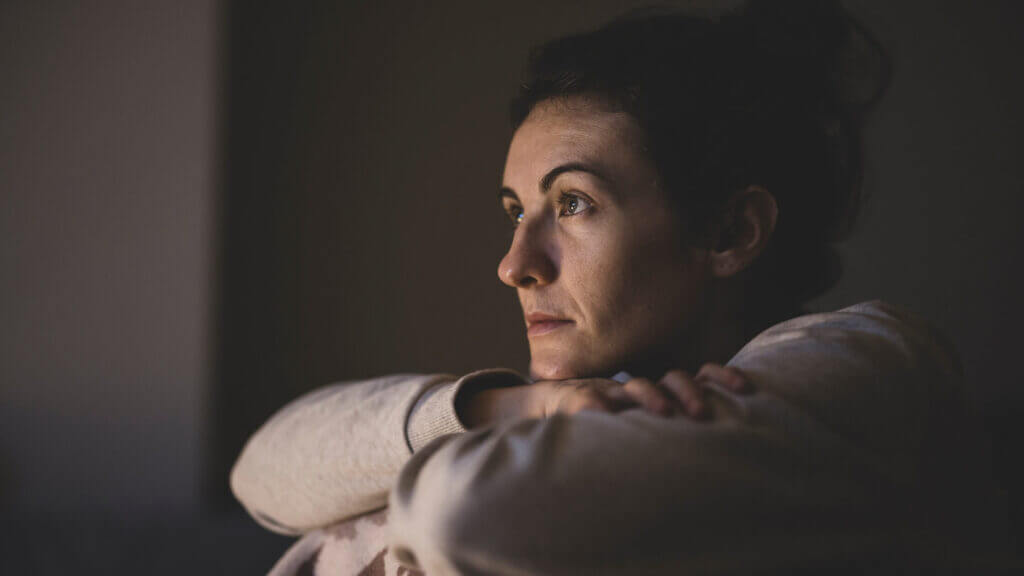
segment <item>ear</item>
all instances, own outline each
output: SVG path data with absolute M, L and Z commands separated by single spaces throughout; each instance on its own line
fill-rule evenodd
M 728 202 L 720 223 L 717 246 L 708 252 L 713 277 L 720 278 L 730 277 L 749 267 L 766 248 L 775 228 L 778 214 L 778 209 L 775 197 L 762 186 L 750 186 L 735 193 Z

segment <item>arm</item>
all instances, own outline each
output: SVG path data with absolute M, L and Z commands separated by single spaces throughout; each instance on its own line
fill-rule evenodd
M 754 424 L 734 416 L 703 425 L 683 418 L 666 420 L 634 410 L 620 415 L 586 412 L 473 433 L 432 445 L 429 450 L 416 455 L 402 473 L 390 504 L 394 553 L 405 562 L 413 558 L 429 574 L 649 574 L 749 573 L 751 559 L 778 569 L 791 568 L 797 541 L 802 562 L 814 554 L 831 557 L 868 523 L 881 482 L 869 471 L 858 468 L 853 453 L 824 429 L 763 394 L 755 412 L 773 412 L 783 422 Z M 803 443 L 784 431 L 804 428 Z
M 436 442 L 410 460 L 391 495 L 392 550 L 397 557 L 432 574 L 572 574 L 633 573 L 637 574 L 784 573 L 833 565 L 839 561 L 879 562 L 916 521 L 925 526 L 934 507 L 918 507 L 928 491 L 921 483 L 933 452 L 953 449 L 935 425 L 936 415 L 946 415 L 959 380 L 928 336 L 892 318 L 858 313 L 785 325 L 756 339 L 730 363 L 746 374 L 759 393 L 745 398 L 717 390 L 714 421 L 699 423 L 685 418 L 661 419 L 634 409 L 620 414 L 588 413 L 517 422 Z
M 260 524 L 275 532 L 287 534 L 301 533 L 385 506 L 388 491 L 413 452 L 440 435 L 466 431 L 454 412 L 453 399 L 462 388 L 477 388 L 522 383 L 523 379 L 511 371 L 490 370 L 473 373 L 459 379 L 445 375 L 398 375 L 330 386 L 311 392 L 281 409 L 250 438 L 232 470 L 230 481 L 235 496 Z
M 284 534 L 300 534 L 385 506 L 388 491 L 411 454 L 439 437 L 521 417 L 524 412 L 536 412 L 538 417 L 557 411 L 574 411 L 582 409 L 619 409 L 633 402 L 625 397 L 614 401 L 595 393 L 609 385 L 620 386 L 616 381 L 588 380 L 583 387 L 567 382 L 530 384 L 518 374 L 508 370 L 496 369 L 475 372 L 458 379 L 447 375 L 429 376 L 399 375 L 359 382 L 341 383 L 309 393 L 281 409 L 252 436 L 232 470 L 231 485 L 236 497 L 256 520 L 267 529 Z M 688 392 L 696 399 L 696 388 L 692 383 Z

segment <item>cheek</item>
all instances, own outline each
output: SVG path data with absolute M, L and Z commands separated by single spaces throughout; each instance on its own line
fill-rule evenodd
M 603 246 L 601 250 L 585 252 L 579 268 L 578 291 L 580 303 L 585 307 L 590 330 L 601 338 L 606 347 L 648 346 L 652 341 L 669 337 L 669 333 L 685 328 L 699 298 L 701 282 L 700 270 L 691 253 L 670 239 L 670 235 L 648 230 L 621 236 Z
M 567 243 L 565 256 L 562 260 L 561 276 L 564 288 L 569 294 L 587 326 L 592 328 L 595 323 L 603 323 L 620 298 L 624 284 L 623 279 L 628 275 L 627 264 L 619 255 L 609 250 L 603 238 L 580 238 Z

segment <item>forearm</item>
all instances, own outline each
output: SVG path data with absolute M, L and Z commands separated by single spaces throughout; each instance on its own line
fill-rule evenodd
M 387 492 L 402 466 L 411 455 L 405 433 L 406 418 L 417 398 L 431 386 L 453 381 L 455 377 L 399 375 L 365 381 L 339 384 L 317 390 L 294 401 L 277 412 L 251 437 L 232 470 L 231 487 L 237 498 L 254 517 L 267 528 L 280 533 L 299 533 L 386 505 Z
M 236 463 L 231 475 L 231 486 L 237 498 L 259 523 L 276 533 L 297 534 L 385 506 L 388 492 L 402 467 L 414 451 L 443 435 L 467 430 L 454 408 L 454 396 L 472 398 L 477 391 L 526 383 L 519 375 L 510 371 L 497 369 L 475 372 L 458 379 L 444 375 L 427 376 L 401 375 L 333 385 L 307 394 L 279 410 L 250 439 Z
M 457 413 L 468 429 L 476 429 L 529 416 L 530 409 L 528 402 L 529 384 L 518 386 L 467 391 L 458 397 L 455 404 Z
M 779 569 L 802 566 L 852 550 L 866 551 L 869 544 L 850 541 L 851 535 L 865 534 L 866 519 L 880 511 L 884 493 L 871 470 L 857 467 L 851 453 L 825 429 L 774 398 L 759 397 L 758 417 L 778 416 L 779 422 L 741 422 L 736 415 L 709 423 L 696 423 L 683 418 L 665 419 L 635 409 L 621 414 L 585 413 L 519 422 L 448 439 L 415 456 L 404 469 L 391 498 L 392 545 L 399 556 L 405 548 L 427 573 L 448 574 L 601 574 L 752 573 L 751 559 Z M 737 530 L 750 536 L 736 538 Z
M 448 439 L 415 456 L 403 470 L 390 499 L 393 550 L 435 574 L 753 573 L 773 569 L 780 574 L 853 559 L 869 563 L 888 546 L 909 554 L 926 548 L 899 540 L 908 536 L 931 541 L 929 514 L 941 518 L 945 475 L 940 463 L 961 457 L 941 431 L 941 415 L 950 414 L 949 392 L 962 384 L 958 375 L 948 373 L 929 339 L 882 315 L 849 313 L 800 321 L 767 331 L 729 362 L 747 376 L 758 394 L 741 398 L 717 386 L 711 422 L 658 418 L 634 409 L 619 414 L 587 413 L 518 422 Z

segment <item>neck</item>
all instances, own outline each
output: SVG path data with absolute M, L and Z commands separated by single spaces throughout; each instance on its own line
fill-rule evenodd
M 799 304 L 780 305 L 749 289 L 750 283 L 737 280 L 722 281 L 720 286 L 714 287 L 708 300 L 707 324 L 703 326 L 702 339 L 701 362 L 723 364 L 729 361 L 740 349 L 761 332 L 773 325 L 804 313 Z
M 745 292 L 743 283 L 733 280 L 718 283 L 712 286 L 701 308 L 703 313 L 689 328 L 663 350 L 642 361 L 634 363 L 626 368 L 631 375 L 657 379 L 670 369 L 682 369 L 694 375 L 705 363 L 725 364 L 747 343 L 767 327 L 796 314 L 795 312 L 777 310 L 769 314 L 766 307 L 754 305 Z

